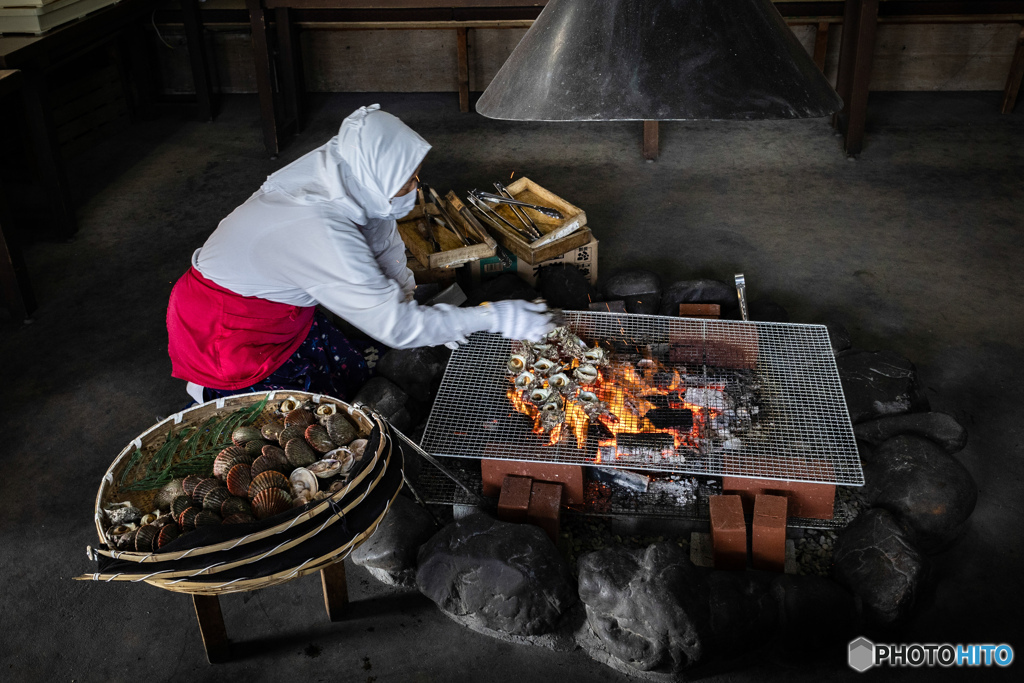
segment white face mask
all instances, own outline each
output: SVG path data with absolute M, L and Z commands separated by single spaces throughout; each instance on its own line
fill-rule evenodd
M 416 190 L 415 189 L 404 195 L 398 196 L 390 200 L 391 208 L 391 212 L 385 217 L 389 219 L 398 220 L 409 214 L 415 206 L 417 195 Z

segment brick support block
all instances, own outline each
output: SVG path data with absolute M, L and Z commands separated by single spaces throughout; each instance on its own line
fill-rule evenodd
M 497 511 L 498 518 L 504 521 L 518 523 L 526 520 L 532 492 L 533 480 L 527 477 L 506 476 L 501 487 Z
M 532 490 L 527 515 L 527 521 L 542 528 L 549 536 L 553 543 L 557 543 L 559 531 L 561 501 L 563 493 L 561 484 L 556 484 L 538 481 L 533 481 Z
M 755 497 L 753 519 L 751 559 L 753 568 L 770 571 L 783 572 L 785 567 L 787 499 L 782 496 L 760 494 Z
M 483 495 L 494 498 L 499 495 L 506 476 L 528 477 L 536 481 L 562 484 L 563 504 L 584 504 L 584 481 L 582 466 L 531 462 L 512 460 L 496 460 L 485 457 L 481 461 L 483 484 Z M 484 452 L 492 451 L 498 447 L 489 447 Z
M 765 494 L 786 497 L 788 502 L 788 516 L 793 517 L 819 519 L 832 519 L 834 511 L 835 485 L 790 481 L 782 481 L 724 476 L 722 486 L 723 492 L 738 495 L 743 499 L 744 509 L 749 512 L 753 509 L 755 498 L 758 494 Z
M 740 497 L 735 495 L 719 495 L 710 497 L 711 534 L 713 547 L 714 565 L 716 569 L 742 570 L 746 568 L 747 543 L 746 526 Z

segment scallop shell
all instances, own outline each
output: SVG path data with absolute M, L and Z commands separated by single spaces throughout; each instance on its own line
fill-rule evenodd
M 263 455 L 258 458 L 253 463 L 251 467 L 251 476 L 254 478 L 260 474 L 267 471 L 273 471 L 286 472 L 292 468 L 282 448 L 271 446 L 266 446 Z
M 177 497 L 183 495 L 184 491 L 182 485 L 182 479 L 174 479 L 163 487 L 159 491 L 154 498 L 154 505 L 161 510 L 168 510 L 172 501 Z
M 517 389 L 525 389 L 535 381 L 535 375 L 528 371 L 524 371 L 516 376 L 514 384 Z
M 260 492 L 253 498 L 252 505 L 254 516 L 258 519 L 262 520 L 290 509 L 293 498 L 290 492 L 279 488 L 270 488 Z
M 223 524 L 228 524 L 251 523 L 257 521 L 253 515 L 248 513 L 236 513 L 223 518 Z
M 513 354 L 509 359 L 507 363 L 507 369 L 510 374 L 518 374 L 524 371 L 529 361 L 528 357 L 523 354 Z
M 220 515 L 213 511 L 204 509 L 197 514 L 195 520 L 195 526 L 197 527 L 211 525 L 219 525 L 222 521 Z
M 551 393 L 550 389 L 543 387 L 539 387 L 532 390 L 529 396 L 530 400 L 536 403 L 542 403 L 548 399 Z
M 226 518 L 234 514 L 251 514 L 251 507 L 247 499 L 243 497 L 231 496 L 224 501 L 220 509 L 220 514 Z
M 295 425 L 307 426 L 315 423 L 316 422 L 314 414 L 310 411 L 304 408 L 299 408 L 289 412 L 285 415 L 284 422 L 286 426 Z
M 312 448 L 308 445 L 304 439 L 293 439 L 285 445 L 285 453 L 290 464 L 296 467 L 304 467 L 316 461 L 317 457 Z
M 251 463 L 254 458 L 247 453 L 245 448 L 236 446 L 231 446 L 221 451 L 214 460 L 213 465 L 213 472 L 214 476 L 223 481 L 231 468 L 238 464 L 245 463 Z
M 315 474 L 306 468 L 298 467 L 289 475 L 292 494 L 297 497 L 305 492 L 308 499 L 319 490 L 318 478 Z
M 262 449 L 265 445 L 269 445 L 271 443 L 261 438 L 247 442 L 244 447 L 246 453 L 252 460 L 261 455 Z
M 188 508 L 181 513 L 178 519 L 178 525 L 185 531 L 191 530 L 195 528 L 195 522 L 197 515 L 201 512 L 201 508 L 192 506 Z
M 278 440 L 279 443 L 282 447 L 289 441 L 296 438 L 304 438 L 305 426 L 301 425 L 287 425 L 279 435 Z
M 263 438 L 259 429 L 250 425 L 244 425 L 238 427 L 232 432 L 231 437 L 232 442 L 236 445 L 243 445 L 250 441 Z
M 285 426 L 282 420 L 272 420 L 261 427 L 261 434 L 263 438 L 272 441 L 277 441 L 281 432 L 285 427 Z
M 358 434 L 356 428 L 346 416 L 340 413 L 337 413 L 327 419 L 325 425 L 329 435 L 336 446 L 343 446 L 347 445 L 357 438 Z
M 179 528 L 176 524 L 172 523 L 160 528 L 155 545 L 156 549 L 162 548 L 162 547 L 179 537 L 181 533 Z
M 203 499 L 203 509 L 216 511 L 220 510 L 221 504 L 231 496 L 230 491 L 225 486 L 220 486 L 210 491 Z
M 335 458 L 325 458 L 310 465 L 307 470 L 319 478 L 329 478 L 342 471 L 346 458 L 348 462 L 348 469 L 355 460 L 348 449 L 341 448 L 330 452 L 339 455 L 343 459 Z
M 565 374 L 560 372 L 549 378 L 549 386 L 554 389 L 563 389 L 569 386 L 571 379 Z
M 189 475 L 184 478 L 182 482 L 184 494 L 190 497 L 192 496 L 197 485 L 201 482 L 203 478 L 197 475 Z
M 155 548 L 154 544 L 159 533 L 159 529 L 149 524 L 140 527 L 134 541 L 136 552 L 152 552 Z
M 270 488 L 279 488 L 290 492 L 291 486 L 289 479 L 281 473 L 276 471 L 270 471 L 264 472 L 254 478 L 248 490 L 248 498 L 253 499 L 261 492 Z
M 252 466 L 242 463 L 232 466 L 226 477 L 226 484 L 230 493 L 235 496 L 245 497 L 252 480 Z
M 222 483 L 218 479 L 210 477 L 212 478 L 203 479 L 195 488 L 192 495 L 193 504 L 197 507 L 202 507 L 203 500 L 207 494 L 215 488 L 222 486 Z
M 315 424 L 307 427 L 304 434 L 307 443 L 318 453 L 325 453 L 336 448 L 325 427 L 319 424 Z
M 598 371 L 594 365 L 582 365 L 574 371 L 574 374 L 581 384 L 590 384 L 594 382 L 598 379 L 599 375 Z

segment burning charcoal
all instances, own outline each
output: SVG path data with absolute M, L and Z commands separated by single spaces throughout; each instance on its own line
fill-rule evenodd
M 724 396 L 722 392 L 716 389 L 691 387 L 686 389 L 685 394 L 685 401 L 688 403 L 711 409 L 723 410 L 727 408 Z
M 664 408 L 666 409 L 670 407 L 670 400 L 669 396 L 661 394 L 646 394 L 639 397 L 655 406 L 655 408 Z
M 631 490 L 642 492 L 646 492 L 651 481 L 650 477 L 633 471 L 622 469 L 603 467 L 592 467 L 589 472 L 595 480 L 608 484 L 615 484 Z
M 693 420 L 692 411 L 687 409 L 659 408 L 646 412 L 645 418 L 649 420 L 654 427 L 658 429 L 676 429 L 684 432 L 688 431 L 692 428 Z
M 655 373 L 653 380 L 656 387 L 660 389 L 666 389 L 671 386 L 675 378 L 675 374 L 670 372 L 660 371 Z
M 602 461 L 613 462 L 617 459 L 623 461 L 655 462 L 661 460 L 663 455 L 671 455 L 675 453 L 674 439 L 671 435 L 660 433 L 643 433 L 639 434 L 621 433 L 616 436 L 616 443 L 615 447 L 601 448 Z

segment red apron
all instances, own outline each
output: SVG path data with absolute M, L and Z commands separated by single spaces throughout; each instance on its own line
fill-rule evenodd
M 205 278 L 194 268 L 190 268 L 173 287 L 168 305 L 167 320 L 172 376 L 210 388 L 226 390 L 245 388 L 264 379 L 278 369 L 304 341 L 312 325 L 315 307 L 300 307 L 237 294 Z

